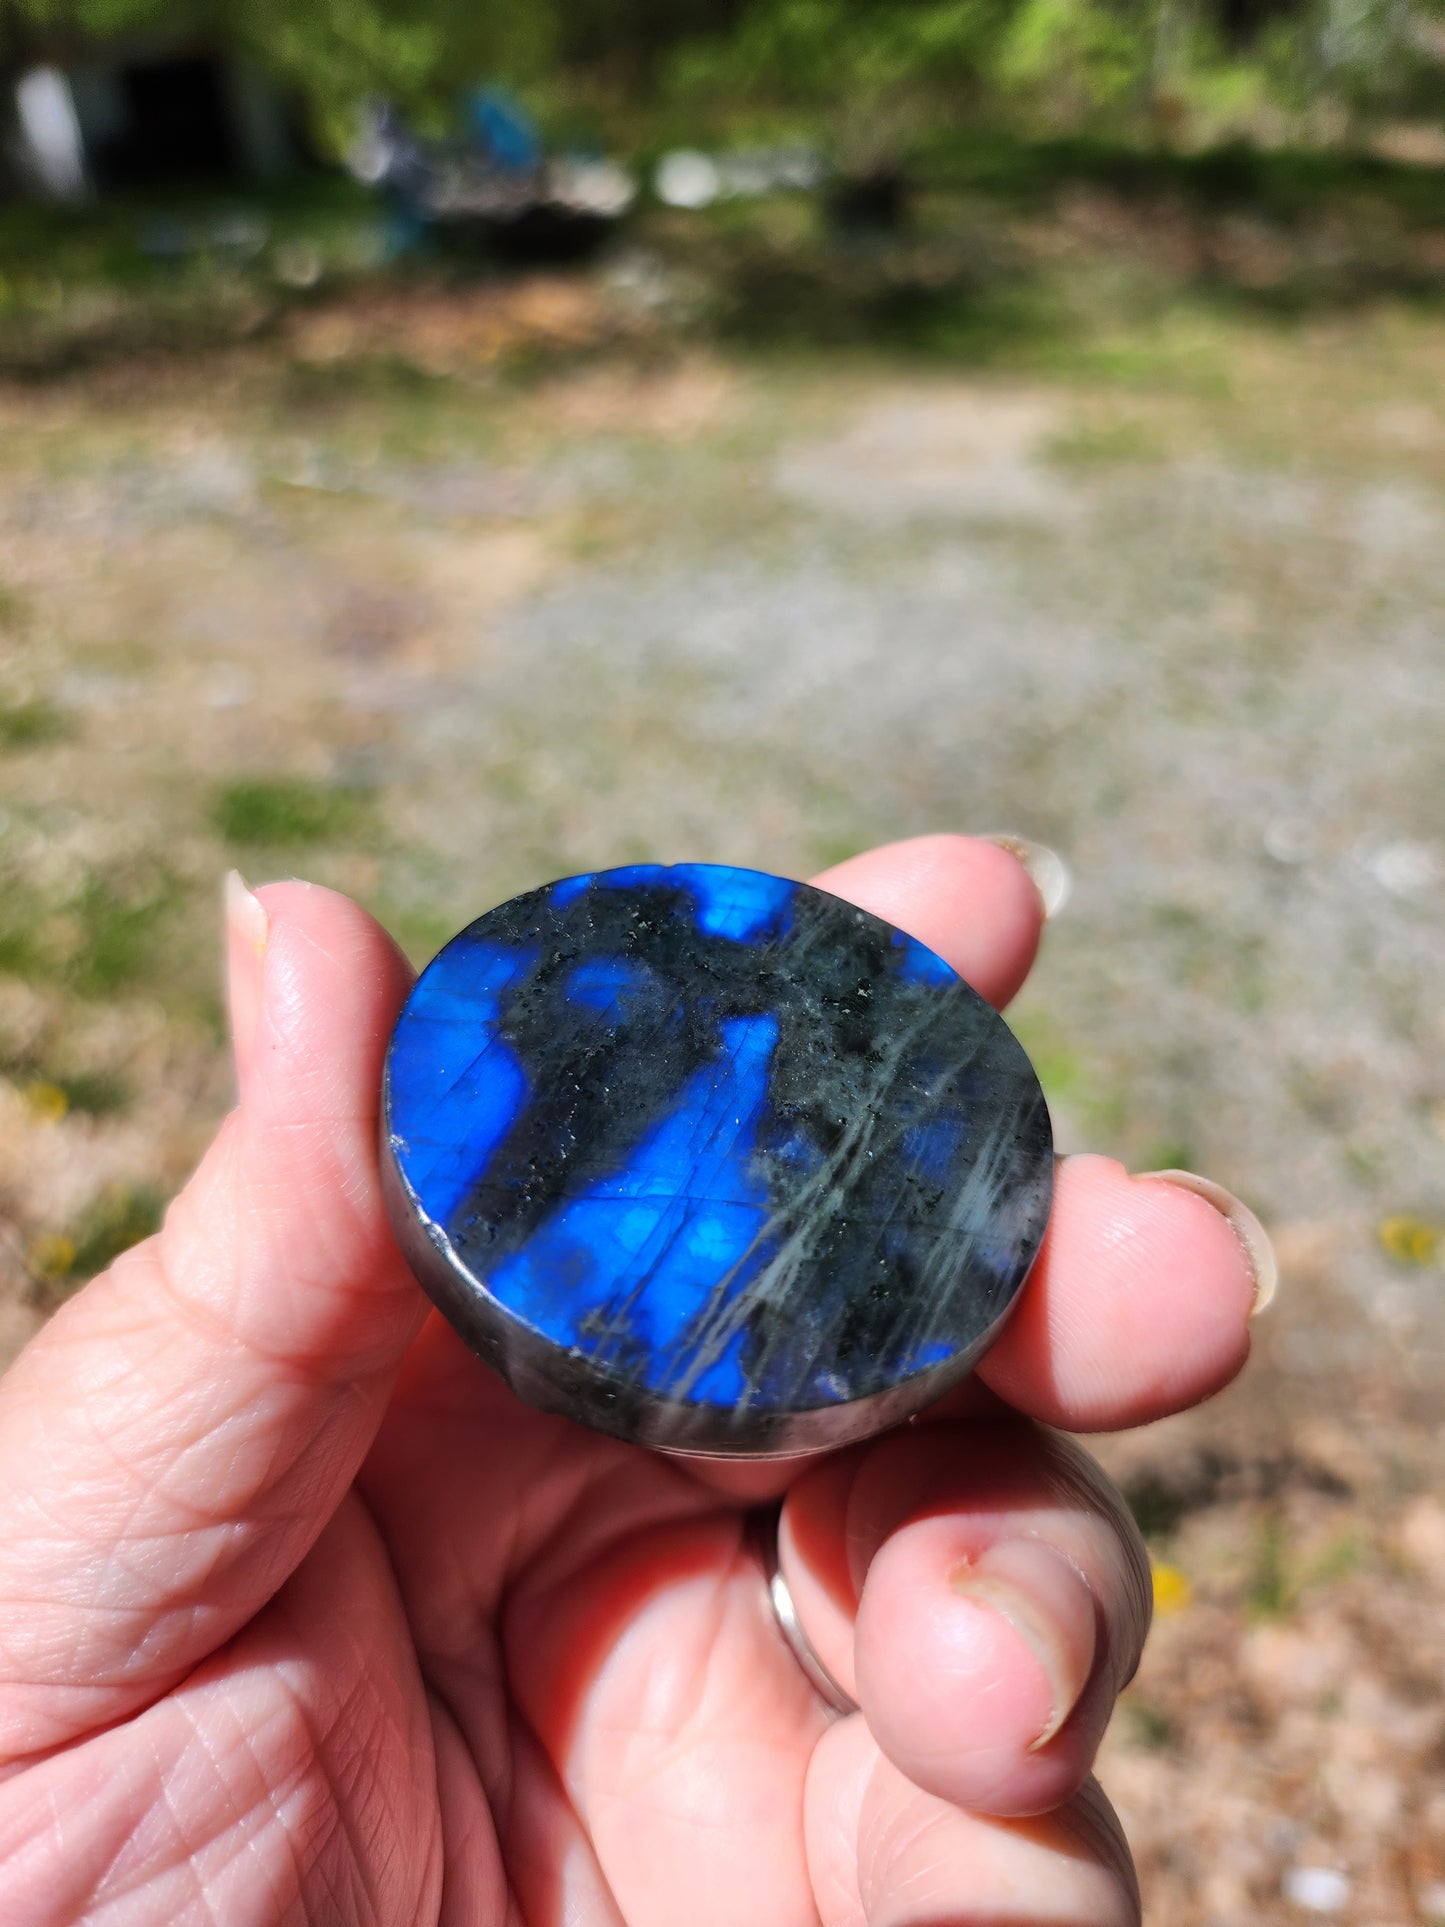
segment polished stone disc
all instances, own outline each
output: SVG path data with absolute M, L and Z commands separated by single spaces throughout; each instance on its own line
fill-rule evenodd
M 384 1127 L 389 1204 L 419 1279 L 462 1336 L 527 1401 L 628 1439 L 695 1453 L 765 1455 L 833 1446 L 891 1425 L 936 1397 L 975 1363 L 1013 1305 L 1041 1243 L 1050 1204 L 1053 1153 L 1047 1108 L 1029 1061 L 1003 1021 L 938 955 L 881 920 L 820 890 L 754 871 L 710 865 L 640 866 L 572 878 L 522 895 L 481 917 L 442 950 L 420 978 L 396 1026 L 385 1070 Z

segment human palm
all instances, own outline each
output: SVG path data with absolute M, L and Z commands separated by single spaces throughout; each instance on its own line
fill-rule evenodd
M 159 1235 L 65 1307 L 0 1384 L 0 1916 L 6 1923 L 353 1922 L 602 1927 L 933 1927 L 1034 1922 L 1109 1927 L 1139 1914 L 1127 1850 L 1087 1771 L 1117 1690 L 1133 1669 L 1147 1621 L 1147 1564 L 1121 1504 L 1091 1463 L 1055 1431 L 1135 1423 L 1208 1394 L 1242 1363 L 1255 1274 L 1226 1218 L 1189 1190 L 1088 1157 L 1061 1165 L 1051 1231 L 1019 1312 L 974 1379 L 917 1423 L 852 1451 L 788 1465 L 686 1463 L 601 1438 L 520 1405 L 426 1307 L 393 1246 L 378 1196 L 375 1100 L 385 1039 L 408 982 L 405 964 L 365 914 L 331 893 L 292 883 L 233 900 L 229 946 L 240 1102 Z M 1000 1003 L 1025 974 L 1039 936 L 1038 898 L 1015 860 L 991 844 L 931 837 L 841 865 L 827 884 L 923 937 Z M 811 1645 L 862 1710 L 839 1719 L 810 1686 L 772 1617 L 757 1553 L 780 1499 L 782 1567 Z

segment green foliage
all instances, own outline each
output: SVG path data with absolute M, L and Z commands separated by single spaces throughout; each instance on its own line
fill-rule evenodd
M 344 144 L 360 100 L 381 93 L 403 102 L 433 132 L 448 122 L 461 87 L 493 78 L 530 90 L 560 125 L 609 100 L 683 126 L 809 128 L 835 146 L 846 165 L 900 157 L 928 129 L 978 118 L 1189 137 L 1308 127 L 1323 107 L 1336 113 L 1439 114 L 1445 89 L 1445 0 L 568 0 L 502 0 L 483 8 L 468 0 L 115 0 L 0 0 L 0 69 L 31 59 L 63 58 L 117 35 L 216 42 L 242 50 L 307 98 L 323 141 Z
M 416 98 L 441 66 L 447 48 L 442 24 L 415 9 L 376 4 L 374 0 L 310 0 L 302 7 L 285 0 L 248 0 L 236 23 L 239 37 L 278 75 L 302 87 L 310 100 L 323 139 L 334 145 L 344 145 L 356 103 L 371 93 L 384 90 L 406 101 Z
M 933 118 L 949 118 L 980 93 L 997 42 L 1018 0 L 809 0 L 755 0 L 728 34 L 689 41 L 672 59 L 668 76 L 677 98 L 692 103 L 745 100 L 753 113 L 770 108 L 779 119 L 800 112 L 833 138 L 846 165 L 865 168 L 887 158 L 907 143 L 909 131 Z
M 1000 37 L 990 68 L 999 93 L 1032 106 L 1048 120 L 1066 125 L 1085 125 L 1097 119 L 1116 120 L 1143 99 L 1149 83 L 1151 43 L 1150 7 L 1136 6 L 1126 9 L 1103 0 L 1021 0 Z
M 1259 0 L 1244 6 L 1225 0 L 751 0 L 724 30 L 689 38 L 670 57 L 668 70 L 678 97 L 722 114 L 729 105 L 810 115 L 816 131 L 832 137 L 845 161 L 889 148 L 897 157 L 920 134 L 980 117 L 1059 129 L 1099 128 L 1138 135 L 1216 139 L 1267 131 L 1276 139 L 1285 125 L 1309 137 L 1321 113 L 1439 113 L 1445 98 L 1445 0 Z

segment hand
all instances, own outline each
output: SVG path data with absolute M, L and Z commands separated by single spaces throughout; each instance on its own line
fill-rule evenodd
M 1019 1312 L 974 1379 L 922 1421 L 858 1449 L 791 1467 L 691 1465 L 618 1444 L 521 1406 L 427 1308 L 396 1250 L 378 1198 L 377 1097 L 382 1053 L 410 974 L 384 933 L 351 902 L 290 882 L 234 899 L 229 940 L 239 1104 L 157 1235 L 64 1306 L 0 1383 L 0 1918 L 14 1926 L 293 1922 L 610 1927 L 940 1927 L 952 1923 L 1109 1927 L 1139 1919 L 1127 1848 L 1088 1771 L 1115 1696 L 1135 1666 L 1149 1615 L 1148 1563 L 1120 1498 L 1079 1450 L 1050 1430 L 1134 1425 L 1209 1395 L 1241 1366 L 1255 1281 L 1242 1245 L 1220 1212 L 1190 1190 L 1086 1156 L 1062 1164 L 1050 1233 Z M 1000 1004 L 1026 975 L 1040 932 L 1038 896 L 1016 860 L 991 844 L 936 836 L 856 858 L 821 881 L 922 937 Z M 745 1530 L 747 1506 L 783 1492 L 782 1564 L 811 1641 L 863 1710 L 831 1718 L 778 1634 Z

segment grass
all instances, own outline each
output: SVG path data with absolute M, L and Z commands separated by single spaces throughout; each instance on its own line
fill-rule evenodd
M 1136 1746 L 1146 1751 L 1157 1752 L 1172 1750 L 1179 1744 L 1180 1736 L 1176 1722 L 1164 1711 L 1151 1703 L 1129 1695 L 1121 1704 L 1130 1737 Z
M 59 904 L 14 878 L 0 886 L 0 971 L 31 981 L 63 987 L 86 999 L 105 1000 L 143 983 L 164 981 L 163 947 L 181 898 L 180 886 L 168 874 L 158 871 L 132 880 L 92 877 Z
M 237 846 L 287 848 L 352 841 L 373 826 L 372 800 L 365 792 L 297 778 L 253 778 L 226 783 L 217 794 L 211 811 L 214 826 L 227 843 Z
M 93 1117 L 112 1115 L 128 1108 L 132 1094 L 125 1081 L 112 1073 L 92 1072 L 70 1076 L 60 1075 L 32 1075 L 21 1086 L 22 1093 L 33 1115 L 45 1122 L 56 1122 L 72 1112 Z M 6 1066 L 13 1071 L 17 1066 Z
M 1246 1597 L 1250 1615 L 1258 1620 L 1284 1617 L 1293 1602 L 1293 1588 L 1290 1578 L 1285 1529 L 1281 1518 L 1272 1514 L 1262 1520 L 1257 1531 Z
M 160 1194 L 149 1187 L 107 1186 L 90 1205 L 76 1226 L 74 1276 L 86 1279 L 108 1266 L 116 1257 L 158 1230 L 165 1206 Z
M 65 977 L 79 995 L 103 999 L 156 976 L 155 964 L 165 923 L 177 900 L 177 887 L 166 878 L 135 894 L 122 894 L 105 881 L 92 878 L 72 902 L 71 911 L 80 933 L 65 966 Z
M 1293 322 L 1392 296 L 1433 309 L 1445 294 L 1445 273 L 1418 240 L 1445 225 L 1445 171 L 1413 168 L 1361 154 L 1269 153 L 1236 146 L 1190 155 L 1086 139 L 1029 141 L 992 129 L 922 138 L 911 161 L 918 187 L 908 225 L 863 245 L 832 232 L 820 198 L 787 193 L 728 203 L 696 217 L 644 206 L 629 237 L 679 270 L 680 295 L 641 330 L 650 343 L 698 333 L 750 348 L 814 355 L 848 352 L 1024 370 L 1045 376 L 1223 395 L 1227 362 L 1172 336 L 1168 314 L 1185 297 L 1196 319 Z M 356 242 L 383 224 L 379 203 L 345 181 L 315 178 L 243 197 L 255 244 L 232 247 L 236 196 L 199 195 L 101 203 L 83 209 L 0 208 L 0 317 L 7 333 L 0 368 L 37 378 L 147 350 L 195 356 L 278 327 L 298 304 L 382 285 L 389 296 L 413 281 L 446 291 L 478 273 L 478 262 L 428 250 L 381 270 Z M 293 363 L 291 405 L 322 414 L 358 401 L 444 411 L 451 383 L 415 366 L 406 348 L 371 345 L 324 367 Z M 528 379 L 586 351 L 520 327 L 488 375 L 493 388 Z M 1030 237 L 1042 225 L 1067 231 L 1083 193 L 1106 211 L 1115 239 L 1089 243 L 1104 273 Z M 277 277 L 289 243 L 301 241 L 325 267 L 321 287 L 301 293 Z M 1092 450 L 1078 459 L 1134 459 L 1123 451 Z M 162 231 L 182 243 L 173 259 L 157 246 Z
M 71 732 L 71 722 L 64 712 L 46 701 L 37 699 L 18 703 L 0 703 L 0 750 L 21 750 L 46 745 L 66 738 Z
M 83 1071 L 73 1074 L 58 1073 L 48 1080 L 59 1093 L 69 1111 L 92 1117 L 116 1115 L 127 1109 L 132 1101 L 132 1092 L 126 1080 L 111 1071 Z
M 1130 202 L 1170 198 L 1200 212 L 1249 214 L 1286 226 L 1298 225 L 1329 205 L 1365 203 L 1384 209 L 1408 225 L 1426 227 L 1445 223 L 1445 173 L 1348 150 L 1271 149 L 1235 142 L 1193 152 L 1083 136 L 1027 141 L 999 127 L 938 134 L 919 141 L 912 161 L 921 179 L 975 195 L 1019 213 L 1034 213 L 1052 204 L 1062 187 L 1088 186 Z
M 1157 437 L 1143 424 L 1127 421 L 1095 423 L 1082 423 L 1054 436 L 1046 445 L 1045 454 L 1052 463 L 1071 468 L 1127 464 L 1157 460 L 1160 453 Z
M 446 913 L 418 906 L 391 910 L 384 904 L 376 907 L 376 915 L 415 967 L 424 967 L 457 932 L 459 918 L 453 913 Z
M 105 1269 L 123 1253 L 158 1230 L 164 1214 L 164 1199 L 154 1188 L 115 1183 L 105 1186 L 66 1233 L 43 1233 L 30 1247 L 29 1264 L 37 1295 L 44 1306 L 52 1307 L 89 1279 Z
M 1245 1594 L 1247 1610 L 1252 1618 L 1266 1620 L 1284 1618 L 1295 1610 L 1308 1590 L 1337 1583 L 1358 1569 L 1367 1559 L 1367 1547 L 1358 1533 L 1349 1530 L 1335 1537 L 1308 1557 L 1292 1546 L 1284 1521 L 1278 1513 L 1269 1513 L 1261 1520 L 1255 1539 L 1252 1563 Z

